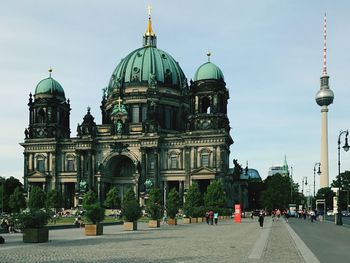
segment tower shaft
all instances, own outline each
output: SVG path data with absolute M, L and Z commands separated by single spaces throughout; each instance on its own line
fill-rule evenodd
M 329 186 L 329 181 L 328 152 L 328 107 L 326 106 L 322 106 L 321 111 L 322 126 L 321 133 L 321 167 L 320 184 L 320 188 L 327 187 Z

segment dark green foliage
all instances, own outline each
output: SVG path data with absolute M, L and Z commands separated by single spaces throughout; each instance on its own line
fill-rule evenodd
M 85 210 L 86 208 L 86 207 L 90 205 L 95 204 L 99 201 L 98 200 L 97 196 L 95 192 L 91 190 L 90 190 L 84 194 L 83 199 L 83 206 Z
M 209 185 L 206 192 L 204 196 L 204 203 L 206 207 L 211 208 L 215 210 L 219 208 L 224 208 L 226 205 L 226 195 L 221 182 L 219 181 L 215 181 Z
M 180 205 L 180 198 L 178 193 L 174 187 L 169 193 L 167 198 L 166 207 L 167 214 L 169 218 L 174 219 L 175 219 L 176 215 L 178 212 Z
M 193 215 L 191 216 L 196 217 L 204 217 L 207 210 L 204 206 L 200 206 L 198 207 L 194 207 L 193 210 Z
M 10 197 L 9 202 L 9 207 L 11 208 L 11 212 L 15 212 L 16 213 L 20 212 L 20 210 L 26 207 L 26 203 L 24 195 L 21 188 L 17 186 L 14 192 Z
M 90 222 L 94 224 L 98 223 L 104 220 L 105 216 L 105 209 L 102 207 L 97 203 L 96 204 L 92 204 L 85 207 L 86 211 L 85 216 L 86 217 L 88 222 Z
M 151 218 L 153 220 L 157 220 L 161 218 L 163 214 L 163 206 L 161 205 L 162 201 L 162 199 L 161 190 L 157 187 L 153 187 L 149 192 L 146 209 L 146 211 Z
M 121 209 L 124 220 L 130 222 L 137 221 L 142 215 L 141 207 L 139 205 L 135 196 L 135 195 L 134 191 L 130 188 L 126 193 L 123 200 Z
M 46 194 L 45 193 L 42 188 L 35 186 L 37 187 L 33 187 L 29 194 L 28 207 L 31 209 L 40 209 L 45 207 Z
M 17 214 L 14 214 L 12 219 L 14 220 L 15 228 L 21 229 L 34 228 L 41 228 L 47 225 L 48 221 L 50 218 L 50 213 L 47 212 L 39 209 L 29 209 Z
M 118 187 L 114 187 L 110 189 L 107 194 L 106 199 L 104 202 L 104 206 L 107 208 L 113 209 L 120 208 L 121 202 L 120 198 L 119 197 L 119 192 L 117 188 Z
M 291 200 L 290 197 L 291 186 L 291 182 L 289 177 L 285 177 L 279 174 L 275 174 L 275 175 L 267 177 L 264 182 L 265 186 L 265 190 L 261 193 L 261 202 L 264 208 L 270 211 L 274 209 L 286 209 Z
M 316 195 L 316 199 L 325 199 L 326 201 L 326 209 L 333 209 L 333 198 L 335 195 L 335 194 L 331 189 L 331 187 L 324 187 L 319 189 Z
M 6 179 L 1 177 L 0 178 L 0 183 L 1 185 L 0 191 L 4 190 L 3 196 L 1 193 L 0 197 L 3 197 L 3 209 L 6 212 L 11 212 L 11 208 L 9 207 L 9 203 L 10 195 L 12 195 L 13 194 L 15 189 L 18 187 L 23 190 L 23 186 L 21 182 L 16 178 L 12 177 Z M 4 185 L 4 187 L 2 187 L 3 183 Z M 0 202 L 0 206 L 2 203 L 2 202 Z
M 349 192 L 346 192 L 350 190 L 350 171 L 346 171 L 340 174 L 340 178 L 341 182 L 339 184 L 339 174 L 336 178 L 332 183 L 331 186 L 334 187 L 339 187 L 339 185 L 342 189 L 341 193 L 340 194 L 340 210 L 347 210 L 348 200 L 348 196 L 350 196 Z
M 198 184 L 198 183 L 194 181 L 190 187 L 189 187 L 185 201 L 184 208 L 184 212 L 186 216 L 194 217 L 194 208 L 202 206 L 203 202 L 202 196 L 199 189 Z
M 47 209 L 51 209 L 54 208 L 56 212 L 56 210 L 62 207 L 63 199 L 62 201 L 62 196 L 60 192 L 54 189 L 53 189 L 48 192 L 46 202 L 46 207 Z

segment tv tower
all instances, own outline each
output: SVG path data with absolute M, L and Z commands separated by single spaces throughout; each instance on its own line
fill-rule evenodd
M 332 104 L 334 99 L 334 95 L 333 91 L 329 87 L 329 77 L 327 73 L 326 55 L 327 51 L 326 42 L 326 13 L 324 19 L 324 35 L 323 62 L 323 66 L 322 75 L 320 79 L 320 89 L 317 93 L 315 98 L 318 105 L 321 106 L 321 117 L 322 121 L 321 134 L 321 167 L 320 184 L 320 188 L 327 187 L 329 186 L 329 178 L 328 155 L 328 119 L 327 115 L 328 111 L 328 105 Z

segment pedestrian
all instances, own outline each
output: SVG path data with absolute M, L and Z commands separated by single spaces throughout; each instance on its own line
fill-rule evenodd
M 206 222 L 209 226 L 209 212 L 208 210 L 205 214 Z
M 251 214 L 250 218 L 251 217 L 252 220 L 254 217 L 254 211 L 252 211 Z
M 276 213 L 277 219 L 278 222 L 281 215 L 281 213 L 280 209 L 277 209 Z
M 218 222 L 218 212 L 215 212 L 214 215 L 214 220 L 216 226 Z
M 262 210 L 259 214 L 259 219 L 258 220 L 261 228 L 263 228 L 264 220 L 264 214 Z
M 276 212 L 275 214 L 275 210 L 272 210 L 271 214 L 272 216 L 272 220 L 274 223 Z
M 167 213 L 165 209 L 164 211 L 162 223 L 163 224 L 167 224 Z
M 213 225 L 214 212 L 211 210 L 209 212 L 209 217 L 210 225 Z

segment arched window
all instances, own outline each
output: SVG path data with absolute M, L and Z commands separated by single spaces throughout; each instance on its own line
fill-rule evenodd
M 45 123 L 45 113 L 44 109 L 40 109 L 37 114 L 37 123 Z
M 179 167 L 179 153 L 175 151 L 171 151 L 169 154 L 169 168 L 172 169 L 178 169 Z
M 200 151 L 200 166 L 203 167 L 210 167 L 210 158 L 211 152 L 210 150 L 205 148 Z
M 37 155 L 36 158 L 36 170 L 41 172 L 45 172 L 45 156 L 43 155 Z
M 71 172 L 76 170 L 75 167 L 75 156 L 70 154 L 66 156 L 66 171 Z
M 205 113 L 209 114 L 211 111 L 211 106 L 210 99 L 208 97 L 204 97 L 203 99 L 202 97 L 201 104 L 201 113 Z

